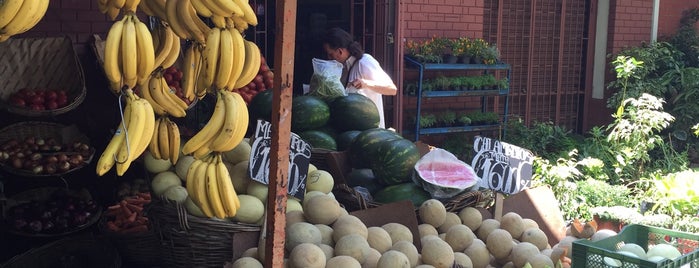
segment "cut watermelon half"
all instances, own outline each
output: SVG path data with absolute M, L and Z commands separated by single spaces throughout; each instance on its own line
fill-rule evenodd
M 447 199 L 455 196 L 477 185 L 480 179 L 471 166 L 460 160 L 455 156 L 446 150 L 435 148 L 425 155 L 416 163 L 415 168 L 417 175 L 417 182 L 435 198 L 440 199 Z

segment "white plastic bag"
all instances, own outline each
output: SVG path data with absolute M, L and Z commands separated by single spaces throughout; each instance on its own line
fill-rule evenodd
M 316 96 L 326 101 L 331 101 L 340 96 L 346 96 L 346 92 L 341 80 L 343 66 L 341 63 L 334 60 L 324 60 L 313 58 L 312 60 L 314 72 L 310 80 L 309 91 L 309 95 Z
M 477 185 L 481 179 L 470 165 L 460 160 L 451 153 L 443 149 L 435 148 L 426 154 L 415 164 L 415 168 L 417 175 L 415 181 L 431 194 L 433 198 L 442 199 L 450 198 L 464 191 Z

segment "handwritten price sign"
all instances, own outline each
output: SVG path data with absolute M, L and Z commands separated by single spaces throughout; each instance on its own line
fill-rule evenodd
M 477 175 L 482 178 L 479 187 L 489 189 L 508 194 L 514 194 L 531 186 L 533 155 L 530 151 L 517 146 L 489 138 L 477 136 L 474 141 L 474 147 L 475 154 L 471 165 L 474 169 Z

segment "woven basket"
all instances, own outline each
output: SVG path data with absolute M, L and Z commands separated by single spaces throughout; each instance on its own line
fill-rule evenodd
M 59 144 L 71 144 L 75 142 L 80 142 L 85 144 L 89 144 L 89 139 L 82 133 L 74 125 L 68 126 L 52 122 L 32 121 L 26 121 L 10 125 L 0 130 L 0 145 L 8 141 L 14 139 L 22 141 L 27 137 L 31 136 L 45 138 L 43 139 L 51 138 L 55 139 Z M 51 177 L 64 175 L 88 165 L 94 155 L 95 149 L 91 147 L 91 152 L 90 156 L 84 158 L 84 165 L 73 168 L 62 173 L 46 174 L 35 174 L 26 170 L 16 169 L 8 164 L 0 163 L 0 167 L 12 174 L 27 177 Z
M 260 232 L 260 227 L 255 225 L 208 219 L 189 215 L 182 205 L 153 200 L 149 212 L 149 219 L 155 232 L 160 235 L 163 264 L 169 267 L 222 267 L 225 263 L 233 260 L 234 252 L 233 247 L 235 234 L 245 232 Z
M 13 38 L 0 44 L 0 84 L 0 99 L 2 104 L 9 112 L 25 116 L 52 116 L 66 113 L 81 104 L 85 97 L 86 91 L 84 74 L 70 38 L 66 37 L 49 37 L 45 38 Z M 24 107 L 20 107 L 7 103 L 13 93 L 25 88 L 35 90 L 62 89 L 66 91 L 68 98 L 68 104 L 63 107 L 51 110 L 31 110 Z
M 16 256 L 1 266 L 5 268 L 24 268 L 28 267 L 37 268 L 70 267 L 90 267 L 117 268 L 121 267 L 121 259 L 117 250 L 104 240 L 100 240 L 90 235 L 70 237 L 49 243 Z
M 101 234 L 102 234 L 115 246 L 119 253 L 124 264 L 133 267 L 151 267 L 161 265 L 162 262 L 159 236 L 151 227 L 147 232 L 132 234 L 119 234 L 111 232 L 106 228 L 107 217 L 102 217 L 98 225 Z

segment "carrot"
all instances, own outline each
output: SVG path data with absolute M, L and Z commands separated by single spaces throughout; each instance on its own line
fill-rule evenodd
M 151 200 L 151 196 L 150 192 L 141 192 L 137 193 L 137 196 L 141 197 L 147 200 Z
M 143 208 L 144 207 L 132 204 L 127 203 L 126 206 L 132 211 L 138 213 L 142 212 Z
M 135 226 L 128 228 L 123 229 L 119 232 L 122 234 L 129 234 L 140 233 L 148 231 L 148 226 L 146 225 L 135 225 Z
M 151 201 L 141 198 L 127 198 L 123 200 L 128 204 L 137 205 L 141 205 L 141 206 L 150 202 Z
M 109 206 L 108 209 L 109 210 L 115 210 L 120 208 L 120 204 L 114 204 L 116 205 Z
M 120 228 L 112 221 L 107 221 L 107 227 L 110 231 L 115 232 L 117 232 L 121 230 L 121 228 Z
M 138 214 L 139 213 L 132 213 L 132 215 L 131 213 L 127 219 L 127 222 L 131 223 L 135 222 L 136 218 Z

